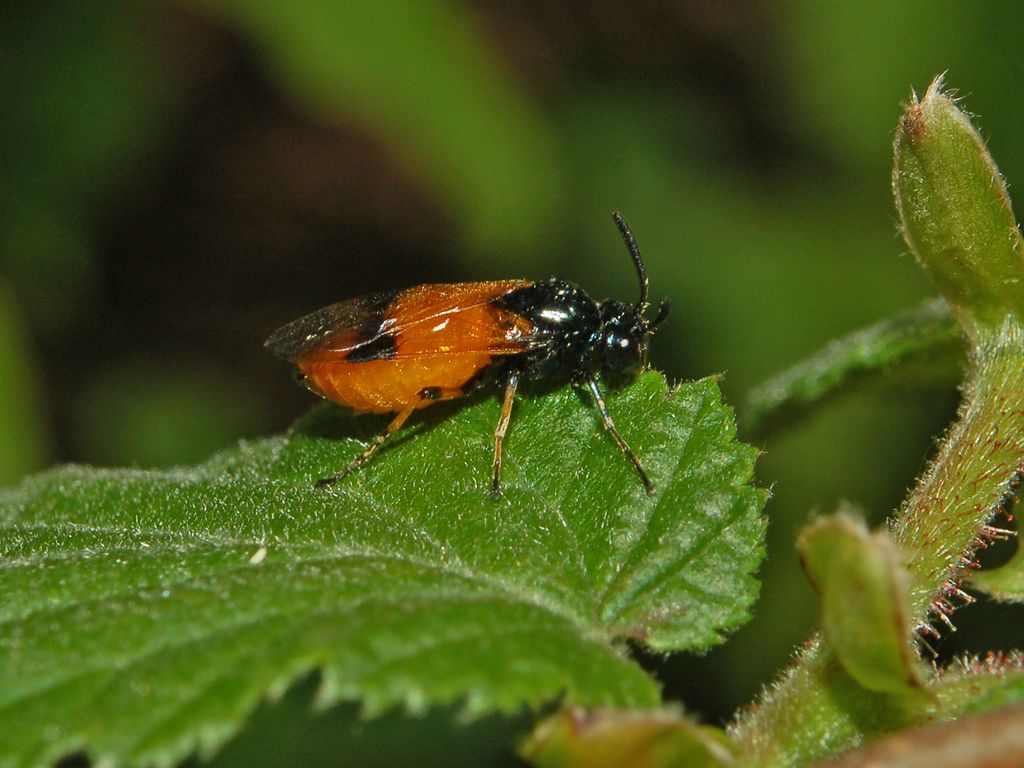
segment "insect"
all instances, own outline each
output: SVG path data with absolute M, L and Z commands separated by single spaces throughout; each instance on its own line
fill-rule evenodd
M 595 301 L 574 283 L 555 278 L 536 282 L 520 279 L 454 284 L 425 284 L 401 290 L 362 296 L 325 307 L 276 330 L 264 344 L 272 353 L 297 365 L 299 381 L 316 394 L 361 413 L 395 413 L 393 419 L 353 462 L 333 476 L 317 481 L 318 489 L 335 483 L 365 464 L 414 412 L 441 401 L 458 398 L 494 380 L 504 387 L 504 396 L 494 439 L 491 491 L 499 498 L 503 442 L 508 428 L 517 389 L 522 381 L 560 375 L 590 390 L 605 427 L 638 474 L 649 494 L 655 488 L 643 466 L 619 433 L 607 409 L 596 375 L 600 371 L 635 375 L 644 364 L 649 336 L 668 316 L 668 301 L 663 300 L 655 317 L 648 322 L 648 279 L 636 240 L 620 212 L 612 214 L 632 258 L 640 284 L 640 299 L 634 306 L 613 300 Z

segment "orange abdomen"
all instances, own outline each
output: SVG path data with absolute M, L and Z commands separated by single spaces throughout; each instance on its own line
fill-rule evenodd
M 352 408 L 358 412 L 387 413 L 399 411 L 413 404 L 420 408 L 433 404 L 437 400 L 421 399 L 421 391 L 431 388 L 460 389 L 493 361 L 489 354 L 467 355 L 463 354 L 434 358 L 412 358 L 358 362 L 304 361 L 299 363 L 299 368 L 313 387 L 329 400 Z
M 340 338 L 299 356 L 295 361 L 310 386 L 328 399 L 361 412 L 384 413 L 400 411 L 412 405 L 422 409 L 437 399 L 423 399 L 422 392 L 428 389 L 443 390 L 441 400 L 457 397 L 463 389 L 497 358 L 522 352 L 533 326 L 527 319 L 485 303 L 462 307 L 443 295 L 442 289 L 465 289 L 455 286 L 424 286 L 404 292 L 387 312 L 381 327 L 386 328 L 389 322 L 399 330 L 389 341 L 392 347 L 375 359 L 350 360 L 352 344 L 347 338 Z M 412 313 L 423 311 L 427 295 L 434 301 L 452 305 L 450 310 L 425 322 L 407 322 Z M 494 283 L 477 285 L 502 286 L 506 284 Z

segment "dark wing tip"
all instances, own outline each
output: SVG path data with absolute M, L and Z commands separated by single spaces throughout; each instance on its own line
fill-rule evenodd
M 278 329 L 267 338 L 263 345 L 266 349 L 279 358 L 290 361 L 302 351 L 301 339 L 303 335 L 297 326 L 300 321 L 296 321 Z
M 345 329 L 344 318 L 338 318 L 337 308 L 344 305 L 333 305 L 321 309 L 278 328 L 264 343 L 264 347 L 277 357 L 293 362 L 299 356 L 321 346 L 328 338 Z
M 386 292 L 363 296 L 324 307 L 279 328 L 264 343 L 264 347 L 276 356 L 291 362 L 303 354 L 320 348 L 334 337 L 351 331 L 360 340 L 369 340 L 380 325 L 387 309 L 399 292 Z

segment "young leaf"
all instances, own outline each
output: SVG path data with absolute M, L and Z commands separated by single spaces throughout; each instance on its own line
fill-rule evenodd
M 351 424 L 370 436 L 380 423 L 364 416 L 353 422 L 338 408 L 323 406 L 285 438 L 246 443 L 195 468 L 158 472 L 67 467 L 38 476 L 0 495 L 0 720 L 20 727 L 0 729 L 0 763 L 14 766 L 44 764 L 72 749 L 84 749 L 96 761 L 169 764 L 197 747 L 208 753 L 227 738 L 262 695 L 279 695 L 299 673 L 322 667 L 321 704 L 358 699 L 370 715 L 400 704 L 413 711 L 460 700 L 468 715 L 539 705 L 556 698 L 590 707 L 657 705 L 658 686 L 622 652 L 625 637 L 665 650 L 706 647 L 743 622 L 758 589 L 753 574 L 762 556 L 764 492 L 750 487 L 755 450 L 734 442 L 734 423 L 713 379 L 688 383 L 669 393 L 662 376 L 650 372 L 608 401 L 619 426 L 659 486 L 650 498 L 584 399 L 569 388 L 519 401 L 506 448 L 505 497 L 497 502 L 488 495 L 491 436 L 498 409 L 493 398 L 432 408 L 362 471 L 327 491 L 313 490 L 314 481 L 339 469 L 360 451 Z
M 1020 287 L 1020 276 L 1024 266 L 1024 248 L 1005 186 L 997 168 L 969 117 L 944 93 L 942 76 L 935 79 L 920 102 L 915 99 L 903 112 L 895 138 L 893 182 L 894 194 L 905 239 L 917 259 L 945 296 L 970 337 L 998 331 L 1008 311 L 1024 319 L 1024 294 Z
M 839 389 L 857 374 L 880 370 L 900 363 L 913 356 L 956 345 L 960 338 L 959 328 L 950 314 L 948 304 L 940 299 L 933 299 L 907 311 L 831 342 L 823 350 L 764 382 L 749 393 L 745 415 L 752 426 L 757 427 L 780 416 L 785 412 L 807 407 Z
M 556 714 L 539 724 L 521 751 L 525 757 L 540 768 L 620 768 L 624 766 L 643 766 L 647 768 L 671 768 L 677 766 L 692 768 L 730 768 L 736 764 L 731 745 L 726 736 L 720 729 L 699 725 L 673 711 L 623 711 L 604 710 L 596 712 L 566 711 Z
M 907 601 L 906 577 L 897 548 L 884 533 L 870 534 L 862 521 L 844 512 L 813 523 L 802 531 L 797 541 L 802 563 L 809 579 L 822 596 L 824 637 L 850 676 L 873 692 L 921 695 L 922 674 L 910 636 Z
M 1018 549 L 1008 562 L 996 568 L 976 572 L 971 577 L 969 582 L 970 586 L 983 592 L 1000 601 L 1016 603 L 1024 603 L 1024 556 L 1018 544 Z

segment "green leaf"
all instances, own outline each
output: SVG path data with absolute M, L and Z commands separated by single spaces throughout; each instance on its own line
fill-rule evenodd
M 968 583 L 971 587 L 981 591 L 993 598 L 1000 601 L 1014 603 L 1024 603 L 1024 554 L 1019 546 L 1009 561 L 998 567 L 976 572 L 971 577 Z M 1007 534 L 996 531 L 991 532 L 999 537 Z
M 539 724 L 522 750 L 523 756 L 541 768 L 623 768 L 627 766 L 643 766 L 647 768 L 726 768 L 735 765 L 731 744 L 720 729 L 698 724 L 673 711 L 624 711 L 604 710 L 588 713 L 578 710 L 556 714 Z
M 910 104 L 901 118 L 895 139 L 893 185 L 904 237 L 922 267 L 930 275 L 954 309 L 969 336 L 998 331 L 1008 311 L 1024 319 L 1024 296 L 1019 279 L 1024 269 L 1024 248 L 1004 182 L 982 139 L 967 117 L 943 91 L 942 76 L 934 80 L 923 98 Z
M 490 451 L 498 407 L 491 396 L 464 406 L 443 403 L 431 409 L 361 472 L 326 492 L 313 490 L 313 480 L 336 471 L 361 450 L 352 429 L 368 438 L 381 424 L 365 416 L 353 421 L 338 408 L 323 406 L 285 437 L 244 444 L 195 468 L 156 472 L 68 467 L 38 476 L 0 495 L 0 723 L 17 721 L 20 727 L 0 729 L 0 763 L 34 766 L 76 748 L 103 762 L 169 764 L 197 747 L 208 753 L 230 735 L 261 697 L 279 695 L 298 673 L 322 667 L 321 704 L 358 699 L 370 715 L 401 704 L 415 713 L 437 704 L 460 702 L 468 715 L 538 706 L 557 697 L 586 707 L 657 705 L 658 685 L 622 653 L 626 637 L 663 650 L 706 647 L 746 620 L 758 587 L 752 574 L 762 558 L 764 492 L 750 487 L 755 450 L 734 442 L 734 423 L 713 379 L 687 383 L 669 393 L 661 375 L 649 373 L 609 399 L 610 410 L 659 487 L 650 498 L 586 401 L 569 388 L 519 401 L 506 448 L 505 499 L 488 496 Z
M 753 428 L 777 419 L 789 412 L 804 409 L 841 388 L 858 374 L 886 369 L 923 353 L 957 346 L 960 338 L 959 328 L 951 316 L 946 301 L 933 299 L 905 312 L 832 341 L 817 354 L 772 377 L 750 391 L 744 415 Z
M 885 533 L 870 534 L 862 520 L 853 518 L 847 511 L 811 524 L 802 531 L 797 541 L 802 563 L 810 581 L 822 596 L 824 637 L 848 673 L 863 686 L 875 692 L 921 695 L 922 675 L 913 645 L 908 615 L 906 577 L 898 550 Z

